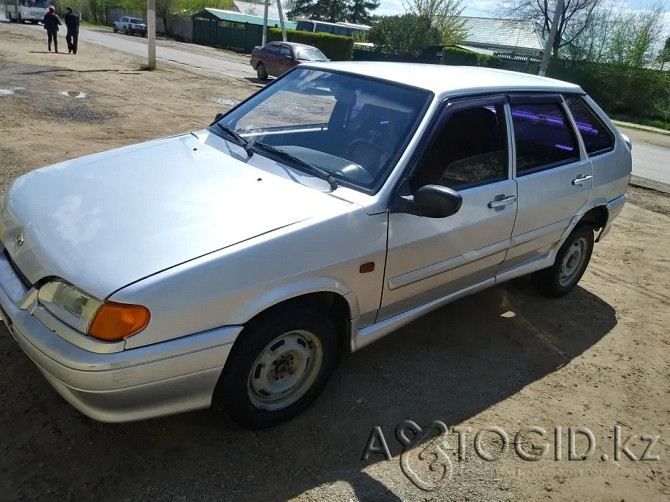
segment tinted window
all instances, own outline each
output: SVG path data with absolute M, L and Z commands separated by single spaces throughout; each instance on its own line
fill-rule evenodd
M 511 106 L 514 128 L 516 151 L 517 175 L 523 175 L 579 160 L 579 149 L 571 128 L 559 103 L 537 104 L 523 104 Z
M 588 154 L 593 154 L 602 153 L 612 149 L 614 145 L 614 138 L 611 132 L 582 98 L 577 96 L 573 96 L 566 99 L 569 108 L 577 125 L 578 130 L 584 142 L 585 148 Z
M 287 56 L 292 57 L 291 50 L 288 46 L 282 45 L 280 49 L 280 56 L 283 57 Z
M 274 44 L 269 44 L 265 46 L 265 50 L 269 53 L 275 55 L 279 53 L 279 47 L 278 45 L 273 43 Z
M 426 155 L 422 161 L 413 185 L 414 190 L 428 184 L 439 184 L 453 188 L 464 188 L 508 179 L 505 118 L 502 104 L 488 106 L 476 106 L 459 109 L 450 114 L 432 142 Z

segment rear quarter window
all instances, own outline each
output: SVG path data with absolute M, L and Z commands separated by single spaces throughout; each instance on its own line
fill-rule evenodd
M 582 138 L 587 154 L 591 156 L 607 152 L 612 150 L 614 146 L 614 136 L 611 131 L 583 99 L 579 96 L 566 96 L 566 100 L 569 109 L 576 123 L 579 133 Z

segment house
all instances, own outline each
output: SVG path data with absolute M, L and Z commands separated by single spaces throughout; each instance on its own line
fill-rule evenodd
M 245 14 L 235 11 L 207 8 L 191 16 L 193 20 L 193 41 L 198 44 L 240 50 L 250 53 L 254 47 L 261 44 L 264 17 L 262 12 L 260 16 Z M 280 27 L 280 22 L 278 18 L 268 16 L 268 27 Z M 285 21 L 285 29 L 296 29 L 297 22 Z
M 525 58 L 537 59 L 541 58 L 544 47 L 544 39 L 539 26 L 531 20 L 495 19 L 491 18 L 469 17 L 463 16 L 465 23 L 464 27 L 468 34 L 464 41 L 457 46 L 473 51 L 490 55 L 496 55 L 506 59 Z

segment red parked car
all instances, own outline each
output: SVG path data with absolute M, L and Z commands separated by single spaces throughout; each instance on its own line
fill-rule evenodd
M 255 47 L 252 52 L 250 63 L 257 73 L 258 79 L 265 80 L 270 76 L 279 76 L 302 62 L 323 61 L 330 61 L 323 53 L 315 47 L 303 44 L 287 42 L 272 42 L 262 47 Z

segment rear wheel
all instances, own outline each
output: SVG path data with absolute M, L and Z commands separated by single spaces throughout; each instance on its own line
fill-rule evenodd
M 582 224 L 575 228 L 560 248 L 558 252 L 553 266 L 536 273 L 539 291 L 546 296 L 553 297 L 561 297 L 572 291 L 581 278 L 589 263 L 594 244 L 594 230 L 590 225 Z
M 339 344 L 336 330 L 332 322 L 324 313 L 306 309 L 298 309 L 263 318 L 244 329 L 230 354 L 213 396 L 213 407 L 228 414 L 233 420 L 243 427 L 251 429 L 259 429 L 273 426 L 292 418 L 306 408 L 322 391 L 335 368 L 339 359 Z
M 257 77 L 261 80 L 266 80 L 268 79 L 268 75 L 266 71 L 265 67 L 263 63 L 258 63 L 256 69 L 257 73 Z

